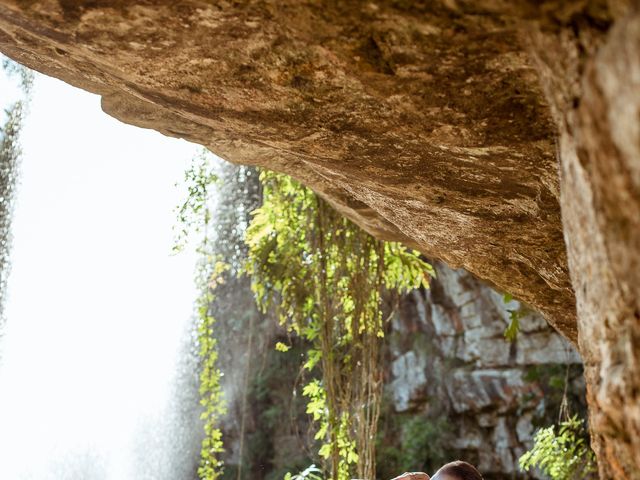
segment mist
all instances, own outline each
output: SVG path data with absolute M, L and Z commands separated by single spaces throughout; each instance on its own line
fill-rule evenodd
M 195 253 L 188 251 L 172 257 L 174 209 L 182 194 L 174 185 L 199 147 L 152 132 L 123 124 L 101 112 L 98 97 L 39 74 L 35 82 L 30 112 L 24 127 L 22 172 L 13 224 L 14 237 L 4 337 L 0 341 L 0 479 L 75 480 L 186 479 L 196 464 L 199 445 L 196 367 L 192 336 Z

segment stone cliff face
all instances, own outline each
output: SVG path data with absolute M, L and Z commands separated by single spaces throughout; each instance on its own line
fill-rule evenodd
M 551 116 L 516 24 L 517 16 L 535 14 L 535 8 L 491 13 L 485 6 L 469 15 L 455 2 L 391 2 L 385 3 L 272 1 L 232 2 L 14 1 L 0 1 L 0 42 L 4 51 L 32 67 L 103 95 L 103 110 L 122 120 L 206 145 L 216 154 L 235 163 L 258 164 L 289 173 L 329 198 L 335 205 L 377 236 L 402 240 L 451 265 L 463 267 L 526 300 L 576 339 L 574 306 L 562 237 L 554 132 Z
M 565 375 L 569 373 L 570 402 L 573 412 L 584 413 L 585 389 L 580 358 L 573 347 L 549 326 L 539 314 L 528 312 L 522 319 L 522 330 L 513 344 L 502 336 L 509 320 L 507 310 L 522 308 L 515 300 L 505 305 L 501 295 L 463 270 L 452 270 L 442 264 L 436 264 L 438 277 L 427 292 L 415 291 L 402 300 L 387 337 L 385 409 L 381 421 L 381 437 L 378 446 L 382 479 L 406 470 L 435 469 L 442 462 L 463 458 L 476 463 L 488 480 L 536 477 L 519 472 L 516 460 L 531 446 L 534 429 L 554 423 L 557 419 Z M 249 319 L 235 318 L 228 322 L 219 314 L 219 339 L 222 350 L 221 364 L 229 413 L 224 423 L 228 470 L 233 473 L 242 460 L 244 475 L 253 478 L 275 479 L 296 468 L 304 469 L 312 460 L 305 455 L 313 451 L 308 417 L 304 412 L 304 398 L 296 399 L 292 392 L 300 393 L 300 356 L 292 351 L 285 354 L 272 351 L 276 340 L 286 338 L 271 319 L 257 316 L 253 325 L 254 336 L 249 350 Z M 236 304 L 246 297 L 248 308 L 243 316 L 251 315 L 251 292 L 237 289 Z M 426 445 L 409 437 L 431 429 Z M 415 453 L 394 458 L 393 453 L 412 449 Z M 243 391 L 246 383 L 248 400 L 243 407 Z
M 455 267 L 462 267 L 533 306 L 567 338 L 577 343 L 585 362 L 593 433 L 603 478 L 638 479 L 640 475 L 640 384 L 637 367 L 640 348 L 640 298 L 637 294 L 640 256 L 640 135 L 639 14 L 632 0 L 531 1 L 467 0 L 350 2 L 326 0 L 181 1 L 65 0 L 0 0 L 0 50 L 26 65 L 103 96 L 103 109 L 123 121 L 200 143 L 228 160 L 265 166 L 294 175 L 330 200 L 337 208 L 379 237 L 401 240 Z
M 562 386 L 550 387 L 564 378 L 569 367 L 569 384 L 574 412 L 583 410 L 584 387 L 580 357 L 569 343 L 549 327 L 539 314 L 529 311 L 522 317 L 522 329 L 514 343 L 505 340 L 504 332 L 509 322 L 509 310 L 524 308 L 515 301 L 504 304 L 502 296 L 463 270 L 452 270 L 441 264 L 436 264 L 438 277 L 428 292 L 415 292 L 404 299 L 402 306 L 392 325 L 388 390 L 392 397 L 395 414 L 438 416 L 446 418 L 444 446 L 450 458 L 464 458 L 477 464 L 485 477 L 489 479 L 527 477 L 518 469 L 517 460 L 531 445 L 535 428 L 553 423 L 557 418 Z

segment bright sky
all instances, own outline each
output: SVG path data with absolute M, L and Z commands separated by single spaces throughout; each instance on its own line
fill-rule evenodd
M 101 112 L 99 98 L 42 75 L 37 77 L 23 138 L 23 173 L 13 225 L 14 241 L 5 337 L 1 341 L 0 382 L 0 479 L 50 479 L 52 462 L 74 449 L 83 450 L 92 445 L 106 453 L 123 444 L 139 419 L 157 414 L 165 402 L 181 331 L 190 317 L 195 294 L 193 286 L 194 256 L 191 252 L 171 257 L 173 212 L 182 195 L 174 185 L 199 147 L 152 132 L 125 125 Z M 126 480 L 126 460 L 118 460 L 109 478 Z M 10 92 L 4 79 L 0 79 L 0 105 L 6 105 Z

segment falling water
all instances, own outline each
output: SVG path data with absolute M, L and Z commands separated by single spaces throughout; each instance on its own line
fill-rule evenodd
M 122 124 L 100 112 L 98 98 L 41 75 L 35 81 L 30 114 L 23 133 L 23 173 L 14 223 L 14 243 L 5 335 L 0 344 L 0 480 L 193 480 L 199 445 L 196 360 L 192 352 L 193 252 L 171 257 L 173 212 L 180 196 L 174 185 L 197 147 L 150 132 Z

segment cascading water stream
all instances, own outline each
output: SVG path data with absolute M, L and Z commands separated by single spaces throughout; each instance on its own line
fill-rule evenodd
M 173 208 L 181 199 L 174 185 L 198 147 L 153 132 L 124 125 L 100 112 L 98 98 L 47 77 L 37 76 L 30 111 L 23 133 L 23 173 L 13 225 L 14 241 L 5 334 L 0 344 L 0 480 L 194 480 L 200 444 L 196 359 L 193 355 L 192 306 L 196 294 L 193 284 L 194 252 L 171 256 Z

